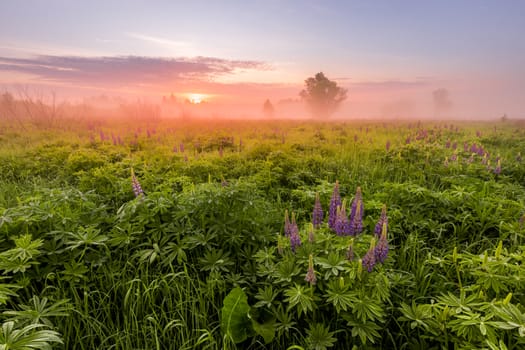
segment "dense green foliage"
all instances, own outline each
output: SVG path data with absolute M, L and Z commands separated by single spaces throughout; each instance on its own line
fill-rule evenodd
M 522 349 L 525 345 L 525 165 L 519 153 L 525 151 L 525 127 L 516 123 L 364 123 L 169 121 L 151 123 L 121 124 L 105 120 L 84 125 L 81 121 L 64 121 L 60 128 L 41 130 L 0 124 L 0 348 L 11 349 L 236 349 L 443 349 Z M 336 235 L 327 223 L 330 199 L 336 182 L 348 210 L 359 185 L 364 201 L 363 232 L 355 237 Z M 387 207 L 389 252 L 386 260 L 369 271 L 363 265 L 369 247 L 378 243 L 374 229 L 385 203 Z M 297 221 L 300 246 L 292 246 L 285 234 L 285 210 Z M 317 192 L 324 212 L 324 222 L 315 229 L 310 222 Z M 131 172 L 144 192 L 135 198 Z

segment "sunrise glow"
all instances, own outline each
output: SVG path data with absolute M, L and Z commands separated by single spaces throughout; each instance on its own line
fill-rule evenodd
M 188 95 L 188 100 L 193 104 L 199 104 L 206 101 L 206 98 L 207 96 L 203 94 L 197 94 L 193 93 Z

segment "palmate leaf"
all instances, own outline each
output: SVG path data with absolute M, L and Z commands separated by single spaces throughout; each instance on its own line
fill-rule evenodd
M 323 296 L 327 298 L 326 301 L 332 304 L 335 308 L 337 313 L 339 313 L 342 311 L 347 311 L 352 305 L 355 296 L 353 292 L 348 291 L 350 285 L 345 285 L 335 280 L 329 283 L 327 293 Z
M 421 327 L 427 330 L 430 328 L 429 321 L 431 321 L 433 317 L 431 306 L 426 304 L 421 305 L 417 305 L 413 300 L 411 306 L 405 303 L 401 303 L 401 307 L 399 308 L 403 315 L 398 318 L 399 321 L 410 322 L 411 330 L 417 327 Z
M 58 332 L 47 329 L 36 330 L 36 329 L 44 326 L 40 324 L 32 324 L 16 330 L 14 322 L 9 321 L 2 324 L 0 331 L 0 350 L 42 350 L 51 349 L 50 343 L 63 343 Z
M 314 350 L 325 350 L 330 347 L 334 346 L 335 342 L 337 342 L 337 338 L 333 337 L 336 332 L 330 332 L 329 328 L 324 326 L 323 324 L 313 324 L 307 331 L 308 336 L 306 340 L 308 344 L 308 348 Z
M 41 299 L 35 295 L 30 301 L 32 302 L 28 305 L 20 304 L 19 306 L 21 310 L 6 310 L 3 314 L 10 316 L 12 321 L 17 321 L 26 320 L 30 323 L 35 324 L 42 324 L 50 327 L 54 326 L 50 319 L 54 317 L 63 317 L 68 316 L 68 311 L 72 308 L 70 308 L 68 299 L 62 299 L 55 302 L 51 302 L 45 297 Z
M 376 340 L 380 338 L 379 330 L 383 328 L 374 322 L 370 322 L 368 321 L 364 322 L 354 319 L 348 319 L 347 323 L 352 329 L 352 337 L 359 337 L 362 343 L 365 344 L 369 341 L 374 344 Z
M 504 322 L 491 322 L 496 327 L 502 329 L 513 329 L 518 328 L 518 333 L 520 337 L 525 337 L 525 314 L 516 306 L 512 304 L 508 304 L 501 307 L 494 307 L 494 311 L 495 315 L 504 320 Z
M 322 257 L 316 258 L 316 264 L 322 268 L 320 269 L 325 271 L 324 279 L 327 280 L 332 276 L 338 276 L 340 272 L 344 271 L 348 263 L 346 259 L 339 256 L 338 254 L 332 252 L 329 253 L 327 258 Z
M 237 343 L 243 342 L 253 331 L 251 322 L 248 315 L 250 308 L 248 303 L 246 294 L 244 292 L 240 287 L 236 287 L 226 296 L 223 303 L 223 307 L 221 311 L 221 329 L 225 337 L 230 338 L 232 342 Z
M 21 286 L 14 284 L 8 284 L 0 283 L 0 305 L 4 304 L 13 296 L 17 296 L 16 290 L 21 288 Z
M 289 303 L 288 309 L 292 309 L 295 305 L 297 307 L 299 316 L 303 313 L 307 314 L 307 311 L 313 311 L 315 306 L 314 299 L 311 292 L 311 289 L 297 284 L 295 286 L 288 289 L 283 293 L 288 297 L 284 300 Z

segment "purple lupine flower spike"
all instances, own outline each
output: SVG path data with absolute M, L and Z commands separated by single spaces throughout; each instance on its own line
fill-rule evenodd
M 299 234 L 299 230 L 295 219 L 295 215 L 292 211 L 292 217 L 290 225 L 291 231 L 289 238 L 292 251 L 295 253 L 297 248 L 301 245 L 301 240 Z
M 347 260 L 352 261 L 354 260 L 354 250 L 353 245 L 354 241 L 355 240 L 351 239 L 347 252 L 346 251 L 346 256 Z
M 356 194 L 352 203 L 351 211 L 350 216 L 350 224 L 349 235 L 356 236 L 362 232 L 363 228 L 363 216 L 364 208 L 361 189 L 360 187 L 357 187 Z
M 315 201 L 313 210 L 312 215 L 312 221 L 314 228 L 319 228 L 321 225 L 323 221 L 323 212 L 319 196 L 319 193 L 316 193 Z
M 329 216 L 328 223 L 329 227 L 333 230 L 335 230 L 335 224 L 337 216 L 337 208 L 342 205 L 341 200 L 341 199 L 339 191 L 339 185 L 338 181 L 336 181 L 333 192 L 331 197 L 329 209 Z
M 499 175 L 501 174 L 501 160 L 499 159 L 498 158 L 497 165 L 494 170 L 494 174 Z
M 133 169 L 131 169 L 131 178 L 133 191 L 135 195 L 135 197 L 143 196 L 144 194 L 144 193 L 140 184 L 137 178 L 136 177 Z
M 307 272 L 305 277 L 305 281 L 307 281 L 311 285 L 315 285 L 317 280 L 315 274 L 315 272 L 313 262 L 313 256 L 311 253 L 309 256 L 309 263 Z
M 389 248 L 388 244 L 387 235 L 387 224 L 385 221 L 383 224 L 381 236 L 380 237 L 374 251 L 375 257 L 377 262 L 382 263 L 385 261 L 388 255 Z
M 388 218 L 386 212 L 386 205 L 383 205 L 380 218 L 375 227 L 374 233 L 376 237 L 376 238 L 380 238 L 383 229 L 383 225 L 385 222 L 388 226 Z
M 362 266 L 370 273 L 373 269 L 376 264 L 375 247 L 375 237 L 372 237 L 369 249 L 365 255 L 362 259 Z
M 336 220 L 334 227 L 334 230 L 338 236 L 344 236 L 349 234 L 350 223 L 347 216 L 346 211 L 346 204 L 344 200 L 342 204 L 342 205 L 338 207 L 337 211 Z

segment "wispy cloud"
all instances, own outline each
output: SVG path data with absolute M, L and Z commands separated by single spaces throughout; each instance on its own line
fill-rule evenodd
M 42 55 L 28 58 L 0 57 L 0 71 L 30 74 L 40 81 L 74 84 L 90 84 L 96 86 L 118 86 L 141 85 L 145 84 L 154 85 L 175 84 L 179 82 L 198 81 L 213 81 L 218 78 L 232 74 L 240 70 L 266 70 L 270 68 L 265 62 L 241 60 L 231 60 L 209 57 L 177 58 L 167 58 L 132 56 L 92 57 Z
M 169 46 L 177 48 L 187 48 L 191 46 L 189 42 L 181 41 L 177 41 L 161 37 L 141 34 L 137 33 L 126 33 L 128 37 L 129 37 L 143 41 L 156 44 L 163 46 Z

